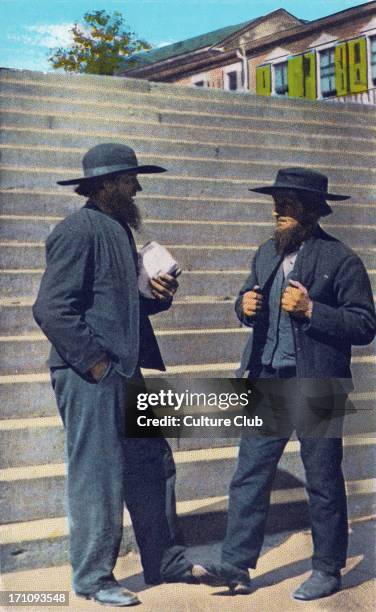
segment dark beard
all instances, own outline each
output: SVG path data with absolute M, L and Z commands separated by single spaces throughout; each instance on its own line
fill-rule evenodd
M 280 256 L 284 256 L 298 250 L 303 241 L 307 239 L 311 235 L 313 230 L 312 226 L 303 226 L 299 224 L 294 227 L 282 230 L 280 229 L 276 229 L 274 235 L 275 244 L 277 252 Z
M 132 198 L 129 199 L 118 193 L 108 193 L 110 194 L 103 193 L 101 200 L 101 209 L 105 212 L 116 218 L 121 224 L 127 224 L 136 231 L 140 229 L 142 224 L 142 218 L 139 209 Z
M 142 218 L 139 209 L 132 199 L 132 200 L 122 206 L 114 215 L 122 224 L 126 223 L 133 229 L 137 231 L 140 230 L 142 223 Z

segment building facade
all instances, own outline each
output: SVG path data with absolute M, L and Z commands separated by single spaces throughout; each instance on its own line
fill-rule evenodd
M 282 96 L 300 98 L 376 104 L 376 0 L 311 22 L 299 19 L 283 9 L 278 10 L 256 19 L 158 49 L 140 54 L 125 62 L 118 74 L 153 81 L 171 82 L 187 86 L 217 88 L 231 91 L 248 92 L 263 96 Z

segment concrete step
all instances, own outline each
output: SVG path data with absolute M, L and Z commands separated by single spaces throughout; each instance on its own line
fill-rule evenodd
M 25 590 L 30 584 L 30 579 L 24 570 L 68 564 L 67 522 L 65 517 L 59 517 L 6 525 L 2 528 L 3 544 L 1 551 L 3 572 L 20 572 L 27 579 L 23 581 L 23 590 L 17 588 L 17 592 Z M 222 540 L 225 534 L 227 496 L 217 497 L 178 503 L 179 527 L 188 546 L 198 544 L 211 544 L 215 541 Z M 287 492 L 277 491 L 272 493 L 270 510 L 266 530 L 266 534 L 282 534 L 288 530 L 309 529 L 309 514 L 304 490 L 298 487 Z M 351 525 L 371 519 L 375 508 L 375 496 L 371 493 L 372 481 L 352 481 L 348 483 L 348 508 Z M 125 555 L 136 548 L 133 532 L 130 527 L 130 517 L 125 512 L 124 521 L 124 533 L 120 556 Z M 310 539 L 306 542 L 308 533 L 302 535 L 306 548 L 305 556 L 309 557 L 311 548 Z M 360 598 L 356 605 L 357 610 L 364 605 L 364 598 Z M 7 582 L 9 588 L 14 587 L 14 582 L 9 575 Z M 282 565 L 288 564 L 290 557 L 286 549 L 286 558 Z M 273 567 L 282 563 L 278 557 L 274 560 Z M 294 542 L 296 550 L 301 550 L 301 543 Z M 293 590 L 299 582 L 289 586 L 289 591 Z M 64 574 L 68 575 L 70 566 L 66 566 Z M 291 595 L 285 592 L 286 603 Z M 53 586 L 61 589 L 60 581 Z M 287 493 L 290 497 L 290 503 L 286 503 Z M 138 564 L 135 575 L 141 570 Z M 199 610 L 204 605 L 200 599 Z M 154 604 L 149 611 L 156 609 Z M 129 559 L 126 563 L 129 571 Z M 191 595 L 187 593 L 187 597 L 191 600 Z M 49 568 L 47 576 L 51 576 Z
M 116 140 L 120 138 L 133 139 L 138 143 L 151 140 L 156 145 L 164 139 L 191 144 L 205 145 L 246 147 L 259 146 L 296 147 L 296 133 L 291 130 L 282 129 L 278 124 L 271 126 L 266 134 L 258 125 L 253 125 L 239 131 L 225 125 L 221 125 L 221 130 L 211 125 L 191 125 L 182 123 L 150 122 L 146 126 L 144 121 L 140 121 L 116 114 L 103 117 L 75 113 L 71 116 L 50 109 L 48 113 L 32 110 L 28 111 L 11 108 L 0 109 L 2 125 L 5 129 L 36 130 L 40 133 L 68 134 L 75 139 L 78 133 L 84 137 L 86 133 L 91 139 L 91 145 L 103 138 Z M 360 150 L 364 153 L 374 153 L 375 139 L 369 133 L 367 137 L 356 132 L 347 133 L 337 130 L 335 134 L 325 131 L 311 131 L 307 134 L 299 132 L 299 147 L 310 150 L 318 149 L 338 153 L 339 145 L 343 150 L 356 153 Z
M 221 159 L 192 156 L 185 153 L 180 156 L 154 153 L 139 155 L 140 163 L 157 163 L 166 167 L 171 174 L 184 175 L 191 175 L 197 178 L 206 177 L 221 179 L 245 179 L 249 177 L 262 183 L 272 181 L 281 165 L 278 160 L 272 161 L 264 160 L 261 153 L 257 160 Z M 35 147 L 31 148 L 26 145 L 9 146 L 1 145 L 1 163 L 5 166 L 17 166 L 61 172 L 66 172 L 67 176 L 73 178 L 82 173 L 81 166 L 82 157 L 86 150 L 66 149 L 59 147 Z M 359 187 L 366 186 L 372 187 L 376 171 L 373 167 L 374 161 L 371 157 L 367 166 L 357 165 L 349 159 L 346 165 L 346 159 L 328 166 L 320 162 L 316 164 L 309 162 L 298 164 L 328 173 L 331 182 L 335 183 L 351 181 L 355 185 Z
M 10 418 L 2 420 L 0 424 L 0 446 L 2 450 L 0 462 L 0 469 L 22 467 L 43 464 L 54 464 L 64 462 L 64 445 L 62 424 L 56 408 L 54 398 L 52 398 L 49 411 L 52 415 L 41 417 L 33 417 L 28 414 L 26 418 L 18 418 L 14 415 Z M 368 366 L 368 375 L 363 372 L 361 378 L 355 378 L 356 391 L 351 394 L 349 408 L 355 408 L 356 412 L 349 414 L 346 419 L 345 431 L 352 435 L 376 432 L 376 413 L 375 408 L 376 390 L 370 391 L 374 387 L 375 373 L 375 363 L 372 368 Z M 184 438 L 173 440 L 178 447 L 184 446 Z M 193 435 L 188 440 L 188 445 L 198 437 Z M 18 412 L 19 408 L 14 389 L 13 407 L 17 401 Z M 219 432 L 217 437 L 222 434 Z
M 55 398 L 52 391 L 48 369 L 43 372 L 36 374 L 0 375 L 0 393 L 1 397 L 0 408 L 0 418 L 5 419 L 56 416 Z M 167 377 L 172 379 L 185 377 L 221 379 L 235 377 L 235 371 L 239 365 L 239 360 L 232 362 L 207 362 L 200 364 L 189 364 L 168 366 L 165 372 L 150 370 L 143 370 L 144 378 Z
M 314 117 L 310 106 L 303 108 L 292 115 L 289 105 L 283 105 L 275 109 L 260 105 L 256 108 L 241 106 L 218 110 L 211 103 L 204 105 L 203 110 L 197 110 L 197 102 L 187 103 L 176 109 L 176 103 L 170 108 L 163 108 L 163 104 L 154 105 L 137 101 L 132 104 L 125 96 L 122 101 L 104 100 L 98 101 L 76 97 L 70 97 L 66 99 L 60 99 L 55 96 L 35 96 L 23 93 L 9 95 L 5 92 L 0 95 L 0 108 L 4 111 L 42 112 L 47 115 L 52 113 L 82 115 L 89 114 L 101 118 L 105 118 L 109 115 L 119 115 L 126 118 L 128 122 L 144 120 L 146 122 L 158 123 L 171 123 L 187 125 L 215 125 L 220 126 L 225 124 L 227 128 L 239 128 L 256 125 L 271 129 L 277 125 L 286 129 L 290 128 L 297 134 L 301 131 L 306 134 L 313 133 L 341 134 L 366 138 L 371 133 L 371 137 L 376 135 L 376 127 L 366 120 L 363 124 L 355 115 L 352 123 L 349 117 L 343 116 L 339 107 L 336 113 L 326 115 L 322 113 Z
M 18 522 L 63 516 L 66 512 L 65 489 L 65 463 L 54 464 L 16 467 L 1 470 L 2 482 L 2 497 L 0 513 L 3 522 Z M 232 447 L 176 452 L 177 466 L 176 495 L 179 502 L 218 496 L 226 496 L 235 465 L 236 448 Z M 350 437 L 345 439 L 344 472 L 347 481 L 372 480 L 374 474 L 372 467 L 376 458 L 376 450 L 373 438 Z M 305 480 L 304 472 L 300 458 L 299 445 L 292 441 L 279 466 L 279 474 L 273 490 L 284 492 L 302 485 Z M 62 441 L 64 433 L 60 431 Z M 200 478 L 196 478 L 199 469 Z
M 34 520 L 40 518 L 48 518 L 65 515 L 65 464 L 54 464 L 52 465 L 37 465 L 30 467 L 9 469 L 1 471 L 3 481 L 5 485 L 3 492 L 4 496 L 1 511 L 1 516 L 13 522 Z M 235 449 L 226 449 L 221 453 L 214 449 L 201 454 L 201 461 L 199 451 L 187 451 L 176 454 L 178 475 L 176 492 L 178 501 L 188 501 L 192 499 L 210 497 L 215 494 L 220 495 L 226 495 L 227 489 L 225 482 L 229 482 L 233 469 Z M 206 478 L 201 480 L 201 484 L 197 483 L 197 463 L 204 469 L 206 473 Z M 25 504 L 17 504 L 17 509 L 9 512 L 16 499 L 20 497 L 25 500 Z M 180 454 L 189 457 L 190 461 L 181 463 Z M 220 491 L 216 490 L 215 479 L 221 480 Z M 203 460 L 204 454 L 213 455 L 213 460 Z M 20 496 L 20 486 L 25 487 L 22 496 Z M 31 504 L 27 504 L 27 499 L 34 500 Z M 45 513 L 43 509 L 44 499 L 46 502 Z M 198 463 L 192 461 L 198 456 Z M 54 495 L 48 495 L 49 490 Z
M 207 297 L 206 301 L 198 296 L 188 296 L 185 300 L 176 298 L 173 308 L 159 316 L 153 317 L 153 327 L 158 330 L 173 329 L 206 328 L 217 327 L 219 322 L 224 327 L 232 327 L 238 322 L 234 309 L 233 300 L 224 300 Z M 36 333 L 39 329 L 33 318 L 31 308 L 35 299 L 31 297 L 18 300 L 14 298 L 0 300 L 0 335 L 13 335 L 23 333 Z
M 215 271 L 228 270 L 249 270 L 251 262 L 257 247 L 245 245 L 222 246 L 178 245 L 170 244 L 166 247 L 171 250 L 184 271 L 198 271 L 211 270 Z M 45 242 L 23 242 L 16 240 L 0 241 L 1 257 L 1 264 L 4 269 L 31 269 L 36 268 L 43 269 L 45 265 Z M 376 249 L 355 249 L 367 268 L 371 270 L 376 268 Z M 141 249 L 142 243 L 136 245 Z
M 225 300 L 232 300 L 237 296 L 240 289 L 243 285 L 249 274 L 249 270 L 243 270 L 235 271 L 228 270 L 224 271 L 185 271 L 178 280 L 180 284 L 178 297 L 187 301 L 188 296 L 207 298 L 211 296 Z M 36 296 L 42 275 L 42 270 L 38 269 L 20 270 L 8 271 L 0 271 L 0 289 L 1 293 L 4 297 L 11 298 L 21 297 L 25 295 Z M 369 270 L 369 275 L 374 292 L 376 292 L 376 270 Z M 166 325 L 171 318 L 162 315 Z M 202 311 L 211 307 L 202 305 Z
M 118 77 L 113 77 L 93 75 L 84 75 L 70 74 L 55 72 L 42 72 L 26 70 L 21 70 L 1 67 L 0 70 L 0 80 L 5 82 L 9 81 L 17 80 L 21 82 L 44 83 L 52 83 L 56 88 L 69 86 L 73 88 L 88 87 L 101 88 L 105 91 L 111 91 L 118 88 L 125 90 L 138 91 L 150 91 L 150 85 L 148 81 L 132 79 L 125 79 Z
M 186 271 L 181 276 L 179 280 L 180 285 L 179 292 L 179 297 L 186 300 L 188 296 L 195 296 L 199 297 L 212 296 L 218 297 L 224 300 L 232 300 L 237 294 L 248 275 L 248 270 L 242 270 L 238 271 Z M 42 274 L 42 270 L 28 270 L 11 272 L 7 271 L 3 272 L 0 271 L 0 291 L 3 296 L 8 296 L 12 298 L 25 295 L 31 295 L 36 296 L 39 286 Z
M 242 199 L 208 198 L 196 198 L 188 196 L 178 198 L 164 195 L 142 194 L 137 196 L 137 204 L 141 212 L 143 219 L 167 219 L 237 221 L 270 221 L 272 209 L 272 199 L 265 197 L 257 198 L 249 192 L 249 198 L 246 194 Z M 72 195 L 72 192 L 58 194 L 53 192 L 42 193 L 35 190 L 28 192 L 24 190 L 10 191 L 0 190 L 0 214 L 9 215 L 20 215 L 24 214 L 41 216 L 45 215 L 50 216 L 65 217 L 79 209 L 85 204 L 85 199 Z M 344 202 L 331 204 L 334 213 L 328 222 L 359 224 L 369 224 L 373 222 L 376 208 L 376 203 L 354 201 Z
M 0 426 L 0 446 L 2 453 L 1 469 L 8 468 L 24 467 L 26 473 L 31 473 L 30 478 L 34 478 L 33 473 L 27 466 L 35 466 L 39 464 L 45 464 L 44 474 L 39 473 L 39 479 L 48 478 L 51 465 L 64 462 L 64 431 L 59 416 L 29 419 L 24 421 L 12 419 L 2 422 Z M 44 498 L 39 497 L 39 503 L 43 506 Z M 14 520 L 23 520 L 18 517 Z
M 4 377 L 0 377 L 0 419 L 17 419 L 31 417 L 31 418 L 56 416 L 57 412 L 55 397 L 51 386 L 49 372 L 41 374 L 22 376 L 18 376 Z
M 111 97 L 111 104 L 123 105 L 125 101 L 141 107 L 156 107 L 163 110 L 176 109 L 177 103 L 180 110 L 206 113 L 209 109 L 215 112 L 248 116 L 253 113 L 260 112 L 267 116 L 278 114 L 285 117 L 286 111 L 291 113 L 291 105 L 282 100 L 264 103 L 259 97 L 252 95 L 242 96 L 236 95 L 218 96 L 196 95 L 189 89 L 184 89 L 177 93 L 175 87 L 165 88 L 156 88 L 152 86 L 149 91 L 132 89 L 116 88 L 112 86 Z M 2 79 L 2 94 L 9 97 L 28 96 L 41 100 L 52 98 L 69 104 L 73 100 L 80 100 L 89 104 L 105 104 L 108 100 L 103 87 L 71 87 L 69 82 L 57 87 L 55 83 L 30 80 L 9 79 Z M 331 108 L 326 105 L 306 104 L 293 104 L 296 117 L 305 116 L 309 110 L 311 118 L 320 117 L 326 120 L 337 122 L 343 122 L 345 117 L 348 122 L 355 121 L 364 123 L 368 125 L 376 125 L 375 117 L 369 112 L 356 113 L 356 109 Z
M 273 162 L 277 162 L 282 165 L 298 165 L 302 163 L 331 166 L 333 159 L 333 150 L 316 146 L 312 142 L 310 147 L 289 145 L 281 142 L 277 149 L 273 144 L 226 145 L 219 145 L 214 142 L 210 144 L 161 138 L 151 140 L 149 136 L 134 138 L 124 135 L 120 135 L 117 140 L 133 147 L 139 156 L 173 155 L 177 157 L 189 156 L 217 160 L 235 160 L 244 161 L 261 160 Z M 91 131 L 85 132 L 64 131 L 51 129 L 1 127 L 2 131 L 0 135 L 0 147 L 25 146 L 32 147 L 45 147 L 77 150 L 81 156 L 95 143 L 108 142 L 109 136 L 104 131 L 102 137 Z M 359 166 L 367 167 L 375 156 L 373 151 L 356 150 L 355 145 L 343 151 L 342 163 Z
M 57 565 L 67 562 L 67 524 L 65 516 L 15 523 L 2 526 L 2 572 L 8 572 L 30 568 Z M 223 539 L 226 516 L 227 495 L 216 495 L 213 497 L 207 497 L 178 502 L 179 523 L 188 545 L 193 543 L 193 533 L 197 535 L 201 544 L 215 538 Z M 287 521 L 280 517 L 293 517 L 293 523 L 289 526 L 309 528 L 305 492 L 298 479 L 293 478 L 296 487 L 273 489 L 267 530 L 279 531 L 287 528 Z M 370 479 L 347 481 L 348 506 L 350 519 L 355 519 L 370 516 L 375 510 L 374 480 Z M 121 550 L 121 554 L 135 549 L 134 537 L 130 525 L 129 515 L 125 512 L 124 521 L 124 535 Z M 222 476 L 218 480 L 226 486 Z M 197 481 L 197 470 L 195 475 Z
M 55 398 L 51 388 L 49 371 L 38 374 L 0 375 L 0 393 L 1 397 L 0 408 L 0 418 L 5 419 L 56 416 Z M 198 378 L 235 378 L 235 371 L 239 365 L 239 360 L 233 362 L 219 363 L 207 362 L 203 364 L 188 364 L 176 366 L 168 366 L 166 372 L 162 372 L 151 370 L 143 370 L 144 378 L 152 378 L 164 376 L 171 378 L 191 377 Z
M 274 97 L 262 98 L 248 93 L 242 94 L 215 89 L 208 89 L 188 88 L 166 83 L 149 82 L 144 80 L 120 77 L 58 73 L 48 73 L 1 68 L 0 73 L 0 79 L 5 86 L 21 84 L 24 88 L 35 87 L 44 89 L 53 87 L 54 94 L 62 90 L 71 92 L 71 97 L 86 95 L 95 92 L 102 92 L 107 96 L 110 91 L 112 96 L 120 92 L 123 97 L 136 95 L 138 100 L 140 95 L 148 94 L 148 97 L 157 97 L 162 100 L 173 96 L 180 104 L 184 101 L 191 100 L 210 102 L 219 106 L 229 106 L 234 107 L 251 105 L 272 108 L 282 108 L 287 105 L 295 110 L 311 108 L 312 113 L 335 115 L 340 114 L 352 116 L 360 114 L 374 122 L 375 118 L 370 106 L 349 103 L 345 105 L 335 105 L 324 103 L 320 101 L 309 101 L 301 99 L 292 99 L 286 100 Z
M 216 355 L 215 361 L 222 362 L 229 362 L 236 361 L 241 353 L 240 347 L 245 345 L 248 330 L 243 328 L 229 328 L 227 329 L 213 329 L 165 331 L 157 332 L 159 345 L 165 358 L 166 365 L 180 365 L 209 363 L 213 361 L 212 356 Z M 20 336 L 4 336 L 0 338 L 1 355 L 0 360 L 0 371 L 2 375 L 20 373 L 40 373 L 46 371 L 46 362 L 49 351 L 49 345 L 43 335 L 29 335 Z
M 252 247 L 267 240 L 273 235 L 275 225 L 273 220 L 248 222 L 230 221 L 170 220 L 147 219 L 144 223 L 140 232 L 135 233 L 136 242 L 141 244 L 149 240 L 156 240 L 164 244 L 207 246 L 224 246 L 229 247 L 239 245 Z M 20 215 L 3 215 L 0 219 L 0 241 L 40 242 L 45 240 L 56 225 L 62 218 L 50 216 L 43 217 Z M 329 233 L 355 249 L 374 249 L 376 245 L 376 225 L 370 224 L 356 224 L 350 225 L 331 222 L 326 222 L 321 225 Z
M 185 271 L 199 271 L 210 270 L 214 271 L 229 270 L 249 270 L 252 258 L 257 246 L 244 245 L 222 246 L 213 246 L 168 244 L 167 247 L 173 252 L 181 267 Z M 43 269 L 45 265 L 45 242 L 23 242 L 16 240 L 0 242 L 1 254 L 1 264 L 4 269 L 31 269 L 36 268 Z M 364 250 L 359 252 L 364 262 L 370 267 L 376 267 L 376 251 Z M 136 247 L 141 248 L 141 241 Z
M 239 360 L 246 342 L 249 332 L 246 328 L 235 327 L 226 329 L 216 328 L 218 329 L 165 330 L 157 332 L 158 341 L 167 366 L 213 363 L 213 354 L 216 362 L 235 362 Z M 4 375 L 37 373 L 46 372 L 46 362 L 49 351 L 49 345 L 43 334 L 28 334 L 30 335 L 6 336 L 0 337 L 1 356 L 0 361 L 0 373 Z M 365 347 L 354 347 L 353 354 L 357 356 L 374 356 L 376 341 Z
M 0 376 L 0 419 L 15 419 L 45 417 L 56 416 L 55 398 L 51 388 L 49 374 L 47 370 L 43 373 L 36 374 L 6 375 Z M 213 362 L 214 354 L 211 361 L 200 364 L 187 364 L 168 367 L 165 375 L 169 378 L 181 377 L 204 378 L 232 378 L 239 364 L 241 346 L 239 352 L 233 362 L 221 363 Z M 366 389 L 373 387 L 373 378 L 375 377 L 376 361 L 375 355 L 363 356 L 358 355 L 353 358 L 351 367 L 355 385 L 355 392 L 360 393 Z M 164 375 L 164 374 L 150 370 L 143 370 L 145 378 Z M 368 406 L 367 402 L 372 404 L 372 400 L 364 399 L 362 395 L 363 408 Z
M 145 221 L 142 230 L 135 234 L 136 242 L 141 244 L 150 239 L 161 241 L 165 244 L 187 245 L 192 244 L 199 246 L 209 245 L 232 246 L 237 243 L 244 245 L 254 246 L 256 237 L 259 241 L 267 240 L 275 230 L 273 221 L 248 223 L 234 222 L 197 221 L 179 220 L 162 221 L 150 219 Z M 12 216 L 3 215 L 1 219 L 0 240 L 20 240 L 24 242 L 35 241 L 44 241 L 62 217 Z M 256 233 L 251 233 L 253 228 Z
M 144 195 L 160 196 L 166 194 L 179 198 L 188 196 L 196 198 L 227 198 L 234 199 L 247 197 L 249 193 L 248 188 L 272 183 L 275 177 L 275 169 L 267 177 L 256 179 L 253 173 L 248 174 L 251 178 L 200 176 L 175 175 L 167 173 L 160 175 L 144 175 L 142 181 Z M 61 168 L 43 168 L 14 165 L 0 165 L 3 191 L 23 189 L 29 191 L 35 189 L 39 190 L 54 189 L 62 194 L 73 193 L 73 189 L 56 186 L 56 181 L 81 176 L 82 170 L 78 168 L 72 171 Z M 330 187 L 334 192 L 347 194 L 352 196 L 353 200 L 366 204 L 375 202 L 374 191 L 371 185 L 357 183 L 354 178 L 350 183 L 347 176 L 346 182 L 335 182 L 331 180 Z
M 231 105 L 235 106 L 240 105 L 256 104 L 265 107 L 279 109 L 290 104 L 290 99 L 287 100 L 276 97 L 261 97 L 248 93 L 242 95 L 241 92 L 229 92 L 222 90 L 214 90 L 214 96 L 211 95 L 212 89 L 201 88 L 201 91 L 194 87 L 189 89 L 189 96 L 198 99 L 214 100 L 227 102 Z M 291 107 L 295 112 L 299 109 L 311 109 L 312 114 L 317 114 L 319 117 L 322 112 L 326 116 L 335 116 L 338 112 L 344 114 L 341 116 L 355 116 L 360 110 L 362 117 L 368 117 L 373 123 L 375 120 L 374 114 L 369 106 L 349 103 L 345 105 L 340 109 L 334 107 L 338 105 L 326 104 L 328 103 L 320 101 L 309 101 L 301 99 L 291 99 Z M 186 97 L 188 90 L 172 84 L 150 82 L 150 92 L 154 94 L 157 93 L 164 96 L 169 95 L 176 95 L 179 100 L 182 96 Z

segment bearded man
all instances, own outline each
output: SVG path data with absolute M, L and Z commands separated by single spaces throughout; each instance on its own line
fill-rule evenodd
M 318 224 L 319 218 L 333 212 L 325 200 L 342 200 L 348 197 L 327 193 L 328 180 L 325 175 L 302 168 L 288 168 L 279 170 L 274 185 L 251 190 L 272 195 L 277 226 L 274 236 L 258 249 L 253 260 L 251 273 L 240 292 L 235 307 L 240 322 L 254 328 L 243 356 L 239 377 L 247 369 L 261 392 L 260 408 L 263 414 L 271 416 L 254 436 L 243 436 L 240 445 L 237 468 L 230 486 L 227 532 L 223 545 L 221 566 L 209 566 L 201 581 L 210 584 L 227 584 L 232 592 L 250 593 L 253 589 L 247 568 L 255 568 L 262 546 L 271 490 L 278 462 L 294 429 L 300 442 L 310 509 L 313 543 L 312 574 L 294 593 L 295 599 L 312 600 L 335 593 L 341 586 L 340 570 L 346 563 L 348 529 L 344 480 L 341 467 L 342 455 L 342 420 L 333 418 L 343 412 L 348 391 L 352 389 L 350 363 L 352 345 L 366 345 L 372 341 L 376 332 L 376 321 L 371 285 L 365 268 L 358 256 L 341 242 L 324 232 Z
M 135 389 L 143 384 L 140 367 L 166 370 L 148 316 L 169 308 L 178 285 L 174 277 L 164 274 L 150 281 L 154 300 L 143 297 L 138 291 L 137 253 L 131 229 L 140 227 L 140 215 L 133 198 L 141 189 L 137 174 L 164 172 L 160 166 L 139 165 L 134 150 L 121 144 L 105 143 L 91 148 L 83 158 L 84 177 L 60 181 L 60 185 L 78 185 L 76 193 L 89 199 L 85 205 L 56 226 L 46 242 L 47 264 L 33 312 L 36 320 L 52 344 L 49 361 L 53 386 L 66 433 L 66 445 L 68 468 L 68 516 L 70 532 L 70 553 L 73 572 L 73 587 L 76 593 L 104 604 L 126 606 L 139 603 L 138 598 L 118 584 L 113 574 L 122 536 L 124 500 L 129 510 L 141 556 L 146 584 L 155 584 L 164 580 L 193 582 L 192 565 L 185 557 L 183 547 L 175 545 L 174 521 L 175 517 L 174 479 L 175 467 L 170 448 L 164 438 L 146 439 L 127 437 L 127 414 L 134 409 Z

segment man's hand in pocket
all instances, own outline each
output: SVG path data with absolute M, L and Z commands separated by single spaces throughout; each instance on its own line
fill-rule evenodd
M 90 369 L 90 373 L 95 380 L 98 381 L 101 379 L 105 372 L 110 362 L 108 358 L 104 357 L 99 361 Z

